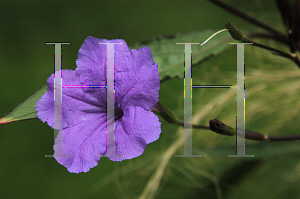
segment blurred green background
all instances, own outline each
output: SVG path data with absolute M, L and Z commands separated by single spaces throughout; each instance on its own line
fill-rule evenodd
M 300 164 L 299 141 L 284 143 L 262 143 L 246 140 L 246 154 L 256 155 L 254 158 L 228 158 L 227 155 L 235 154 L 235 138 L 221 136 L 209 131 L 193 130 L 193 154 L 202 154 L 202 158 L 174 158 L 175 154 L 183 154 L 183 129 L 168 123 L 161 118 L 162 132 L 159 140 L 148 145 L 142 156 L 120 162 L 113 162 L 106 158 L 101 158 L 97 167 L 93 168 L 87 173 L 71 174 L 53 158 L 44 158 L 53 153 L 53 130 L 46 124 L 37 119 L 0 125 L 0 198 L 140 198 L 249 198 L 300 198 Z M 45 42 L 71 42 L 71 45 L 63 45 L 62 51 L 63 57 L 62 68 L 67 69 L 75 69 L 78 50 L 87 36 L 110 39 L 123 39 L 130 45 L 156 36 L 209 29 L 219 30 L 225 28 L 225 24 L 229 22 L 243 31 L 262 31 L 262 30 L 206 1 L 185 0 L 187 1 L 29 1 L 0 1 L 0 73 L 1 95 L 0 118 L 46 83 L 47 78 L 53 73 L 53 45 L 45 45 Z M 245 47 L 246 80 L 246 129 L 273 135 L 299 134 L 300 122 L 299 84 L 300 70 L 294 63 L 252 46 Z M 207 126 L 209 120 L 216 118 L 231 126 L 235 126 L 235 89 L 193 89 L 193 122 Z M 234 84 L 236 73 L 236 50 L 232 48 L 226 52 L 203 62 L 193 69 L 193 84 Z M 284 28 L 274 0 L 252 0 L 246 1 L 228 0 L 227 3 L 283 32 Z M 183 119 L 183 79 L 171 79 L 161 84 L 160 101 Z M 254 39 L 256 41 L 288 51 L 288 47 L 277 44 L 271 40 Z

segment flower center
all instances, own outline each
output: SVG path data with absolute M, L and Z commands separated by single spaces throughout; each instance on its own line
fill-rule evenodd
M 120 104 L 117 102 L 115 102 L 116 106 L 115 107 L 115 121 L 116 121 L 123 117 L 123 111 L 120 107 Z

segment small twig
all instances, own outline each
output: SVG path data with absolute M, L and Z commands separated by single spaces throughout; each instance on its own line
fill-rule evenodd
M 293 35 L 292 29 L 289 27 L 288 26 L 288 31 L 287 31 L 288 33 L 290 48 L 292 54 L 291 55 L 295 61 L 298 65 L 299 67 L 300 63 L 300 59 L 298 54 L 296 50 L 296 43 L 294 38 Z
M 248 39 L 242 42 L 253 43 L 253 45 L 258 47 L 272 51 L 276 53 L 281 56 L 285 57 L 295 62 L 298 66 L 300 69 L 300 61 L 299 57 L 297 53 L 287 53 L 283 51 L 261 44 L 258 43 L 250 40 L 247 38 Z
M 253 45 L 261 48 L 269 50 L 275 52 L 280 55 L 284 57 L 288 58 L 294 61 L 295 61 L 293 56 L 289 53 L 287 53 L 283 51 L 276 49 L 272 47 L 267 46 L 263 44 L 258 43 L 250 40 L 248 40 L 247 43 L 253 43 Z M 300 65 L 296 64 L 299 66 L 300 68 Z
M 278 31 L 269 26 L 254 18 L 232 7 L 225 3 L 218 0 L 209 0 L 209 1 L 222 8 L 230 12 L 231 13 L 236 15 L 270 32 L 275 35 L 279 36 L 282 40 L 282 38 L 286 38 L 286 36 Z M 288 58 L 294 61 L 298 66 L 300 69 L 300 60 L 299 56 L 296 51 L 296 47 L 291 28 L 289 26 L 288 31 L 289 45 L 291 50 L 291 54 L 286 53 L 270 47 L 268 47 L 264 45 L 253 42 L 250 42 L 254 44 L 253 45 L 276 52 L 284 57 Z
M 248 35 L 249 38 L 260 38 L 271 39 L 275 41 L 279 42 L 285 45 L 289 46 L 289 42 L 288 38 L 277 35 L 272 34 L 268 33 L 258 32 L 247 32 L 246 35 Z M 299 49 L 300 51 L 300 48 Z
M 237 134 L 238 132 L 238 136 L 239 136 L 243 137 L 243 133 L 239 130 L 237 131 L 233 128 L 226 125 L 220 121 L 216 119 L 208 121 L 210 126 L 199 125 L 191 124 L 192 128 L 197 129 L 211 130 L 212 131 L 222 135 L 232 136 Z M 257 141 L 262 141 L 266 140 L 271 141 L 283 141 L 300 140 L 300 135 L 290 136 L 270 136 L 263 134 L 255 132 L 249 131 L 245 131 L 245 138 Z M 170 123 L 181 126 L 184 126 L 184 122 L 178 119 L 169 109 L 159 102 L 157 102 L 153 107 L 151 111 L 161 116 L 167 121 Z
M 292 31 L 289 27 L 287 33 L 288 31 L 288 35 L 290 48 L 291 53 L 296 53 L 296 49 L 295 40 L 294 40 Z
M 249 131 L 245 131 L 245 138 L 257 141 L 262 141 L 266 140 L 271 141 L 285 141 L 300 140 L 300 135 L 286 136 L 270 136 L 263 134 L 255 132 Z M 222 122 L 216 119 L 209 121 L 210 127 L 211 130 L 219 134 L 223 135 L 232 136 L 238 134 L 238 136 L 243 137 L 243 132 L 239 130 L 238 129 L 236 133 L 236 129 L 233 128 L 226 125 Z
M 223 2 L 216 0 L 209 0 L 209 1 L 222 8 L 228 11 L 233 14 L 238 16 L 246 20 L 247 21 L 252 23 L 272 33 L 276 35 L 280 35 L 282 37 L 287 37 L 278 31 L 267 25 L 252 17 L 238 10 L 233 7 L 230 6 Z
M 287 141 L 296 140 L 300 140 L 300 135 L 297 135 L 293 136 L 268 136 L 268 140 L 271 141 Z
M 287 53 L 283 51 L 270 47 L 265 45 L 254 42 L 249 39 L 238 29 L 233 26 L 229 23 L 224 26 L 227 28 L 233 39 L 246 43 L 253 43 L 254 46 L 257 46 L 274 52 L 281 56 L 288 58 L 295 62 L 298 66 L 300 69 L 300 60 L 297 54 L 298 53 Z
M 198 125 L 192 124 L 192 128 L 203 129 L 210 130 L 210 127 L 202 125 Z M 178 120 L 178 123 L 181 125 L 179 126 L 184 126 L 184 122 L 180 120 Z

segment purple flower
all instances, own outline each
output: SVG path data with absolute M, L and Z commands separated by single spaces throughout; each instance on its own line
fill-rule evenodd
M 146 145 L 158 139 L 161 132 L 161 125 L 158 118 L 153 112 L 149 111 L 156 102 L 158 102 L 160 83 L 157 64 L 153 62 L 150 48 L 146 47 L 130 50 L 124 40 L 113 40 L 99 39 L 89 36 L 84 42 L 79 51 L 76 70 L 62 70 L 62 85 L 106 85 L 106 46 L 98 43 L 113 42 L 122 42 L 122 45 L 115 45 L 115 137 L 115 155 L 124 155 L 124 157 L 108 157 L 113 161 L 121 161 L 125 159 L 130 159 L 141 155 L 145 149 Z M 97 165 L 100 158 L 106 150 L 106 88 L 63 88 L 62 93 L 62 129 L 59 133 L 54 145 L 54 157 L 60 149 L 63 155 L 70 155 L 70 157 L 55 157 L 58 162 L 68 168 L 68 171 L 74 173 L 87 172 L 93 167 Z M 48 90 L 37 103 L 36 108 L 38 118 L 53 128 L 54 124 L 54 73 L 47 79 Z

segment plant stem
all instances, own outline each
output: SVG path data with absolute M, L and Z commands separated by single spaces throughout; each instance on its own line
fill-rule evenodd
M 267 25 L 252 17 L 238 10 L 233 7 L 232 7 L 225 3 L 218 0 L 209 0 L 209 1 L 222 8 L 228 11 L 233 14 L 238 16 L 246 20 L 247 21 L 252 23 L 272 33 L 276 35 L 280 35 L 282 37 L 287 37 L 278 31 Z
M 233 26 L 229 23 L 224 26 L 227 28 L 233 39 L 240 41 L 244 43 L 253 43 L 254 46 L 257 46 L 274 52 L 281 56 L 285 57 L 294 61 L 298 66 L 300 69 L 300 60 L 298 55 L 296 54 L 298 53 L 287 53 L 283 51 L 261 44 L 252 41 L 247 37 L 238 29 Z
M 245 130 L 245 138 L 257 141 L 262 141 L 266 140 L 271 141 L 283 141 L 300 140 L 300 135 L 286 136 L 270 136 L 263 134 L 255 132 Z M 238 134 L 238 136 L 242 137 L 244 136 L 242 131 L 239 130 L 238 129 L 236 133 L 236 129 L 233 128 L 226 125 L 222 122 L 216 119 L 209 121 L 210 127 L 211 130 L 219 134 L 224 135 L 232 136 Z
M 209 126 L 199 125 L 192 124 L 192 128 L 202 129 L 209 130 L 210 130 L 210 127 Z M 184 126 L 184 122 L 180 120 L 178 120 L 178 123 L 181 125 L 179 126 Z
M 289 27 L 287 31 L 288 33 L 288 35 L 290 47 L 291 53 L 296 53 L 296 48 L 295 41 L 293 37 L 292 31 Z
M 294 59 L 290 53 L 287 53 L 283 51 L 276 49 L 272 47 L 267 46 L 263 44 L 262 44 L 249 40 L 249 43 L 253 43 L 253 45 L 258 47 L 272 51 L 277 53 L 282 56 L 293 60 L 294 62 Z
M 277 35 L 267 33 L 259 32 L 247 32 L 246 35 L 247 35 L 251 38 L 260 38 L 271 39 L 275 41 L 279 42 L 285 45 L 289 46 L 289 42 L 288 38 Z M 300 51 L 300 48 L 299 49 Z
M 192 128 L 197 129 L 211 130 L 212 131 L 219 134 L 223 135 L 232 136 L 238 134 L 238 136 L 243 136 L 242 131 L 238 130 L 237 133 L 235 129 L 226 125 L 220 121 L 216 119 L 209 121 L 210 126 L 199 125 L 191 124 Z M 255 132 L 249 131 L 245 131 L 245 138 L 257 141 L 262 141 L 266 140 L 271 141 L 283 141 L 300 140 L 300 135 L 288 136 L 270 136 L 263 134 Z M 180 126 L 184 126 L 184 122 L 180 120 L 165 106 L 162 103 L 158 102 L 153 106 L 152 111 L 155 113 L 161 116 L 167 121 L 170 123 Z
M 296 54 L 298 53 L 287 53 L 283 51 L 276 49 L 272 47 L 267 46 L 263 44 L 260 44 L 256 42 L 250 40 L 246 37 L 244 36 L 246 39 L 242 42 L 253 43 L 253 45 L 258 47 L 272 51 L 278 54 L 279 55 L 287 58 L 290 59 L 295 62 L 298 66 L 300 69 L 300 60 L 298 55 Z

